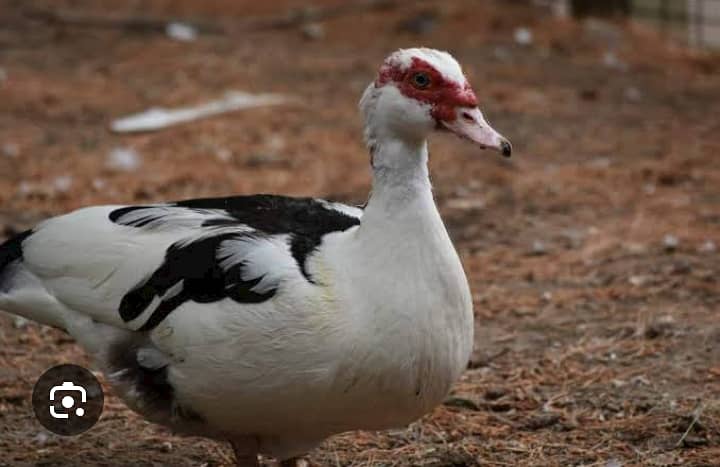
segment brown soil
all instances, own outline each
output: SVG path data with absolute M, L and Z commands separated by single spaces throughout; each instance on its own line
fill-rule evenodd
M 518 2 L 430 1 L 324 21 L 325 38 L 309 41 L 296 29 L 201 35 L 196 42 L 180 44 L 157 32 L 49 23 L 28 10 L 65 10 L 99 14 L 175 16 L 234 24 L 247 15 L 278 14 L 304 2 L 60 0 L 0 1 L 0 64 L 6 75 L 0 86 L 0 224 L 7 236 L 45 217 L 89 204 L 146 202 L 202 196 L 260 192 L 320 196 L 362 203 L 369 189 L 368 155 L 361 141 L 355 102 L 382 58 L 397 47 L 425 44 L 450 50 L 463 63 L 493 125 L 513 140 L 516 156 L 508 162 L 444 135 L 433 138 L 431 168 L 438 204 L 460 252 L 473 289 L 477 322 L 476 354 L 447 403 L 403 431 L 350 433 L 332 438 L 309 455 L 316 465 L 428 466 L 515 465 L 555 466 L 720 465 L 720 254 L 711 247 L 720 245 L 720 58 L 686 51 L 637 26 L 565 22 Z M 90 363 L 81 350 L 64 333 L 2 315 L 0 325 L 0 466 L 44 465 L 230 466 L 229 447 L 206 440 L 176 437 L 134 415 L 110 394 L 102 420 L 92 431 L 71 439 L 47 434 L 34 419 L 29 401 L 34 380 L 48 367 L 63 362 Z M 294 105 L 244 111 L 152 133 L 121 137 L 106 130 L 111 119 L 157 105 L 182 105 L 216 98 L 228 89 L 281 92 L 301 97 Z M 106 167 L 107 152 L 118 146 L 134 148 L 142 156 L 143 167 L 129 174 Z M 434 12 L 437 27 L 423 36 L 403 31 L 398 25 L 422 11 Z M 529 47 L 515 44 L 512 31 L 519 26 L 531 28 L 535 39 Z M 602 58 L 610 46 L 621 64 L 609 67 Z

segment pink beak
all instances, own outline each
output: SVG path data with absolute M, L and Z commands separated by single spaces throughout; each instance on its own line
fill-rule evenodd
M 483 149 L 489 148 L 498 151 L 505 157 L 510 157 L 512 152 L 512 147 L 509 141 L 489 125 L 480 111 L 477 107 L 460 107 L 456 109 L 456 118 L 450 122 L 442 120 L 440 122 L 444 127 L 462 138 L 467 139 L 477 144 Z

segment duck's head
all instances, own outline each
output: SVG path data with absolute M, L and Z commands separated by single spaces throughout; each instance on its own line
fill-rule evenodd
M 360 106 L 365 118 L 366 136 L 370 143 L 385 138 L 393 138 L 424 141 L 433 130 L 448 130 L 465 139 L 472 141 L 481 147 L 496 150 L 508 158 L 512 151 L 509 141 L 490 126 L 479 109 L 476 96 L 457 61 L 446 52 L 425 48 L 399 49 L 386 58 L 379 70 L 376 80 L 368 86 L 360 102 Z

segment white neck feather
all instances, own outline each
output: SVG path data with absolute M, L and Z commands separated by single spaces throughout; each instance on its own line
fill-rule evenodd
M 372 156 L 373 184 L 372 191 L 365 212 L 371 216 L 377 211 L 383 212 L 385 216 L 396 216 L 399 212 L 409 209 L 411 205 L 421 204 L 434 206 L 432 196 L 427 164 L 428 159 L 427 142 L 408 142 L 400 140 L 386 139 L 375 143 Z
M 398 115 L 394 110 L 417 105 L 400 96 L 396 88 L 377 89 L 371 83 L 366 90 L 360 102 L 360 107 L 365 119 L 365 140 L 370 151 L 373 174 L 372 192 L 363 215 L 363 225 L 408 219 L 420 214 L 431 213 L 439 220 L 432 195 L 427 164 L 428 156 L 426 133 L 422 128 L 417 131 L 409 131 L 413 126 L 403 124 L 404 117 L 411 113 L 400 110 Z

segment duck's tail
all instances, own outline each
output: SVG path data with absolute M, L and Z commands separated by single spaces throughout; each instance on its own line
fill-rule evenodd
M 63 313 L 60 305 L 52 294 L 45 287 L 42 282 L 23 264 L 23 243 L 34 231 L 28 230 L 11 238 L 0 246 L 0 310 L 8 312 L 40 323 L 64 329 Z
M 9 281 L 10 267 L 12 264 L 22 260 L 23 257 L 22 242 L 32 234 L 32 230 L 28 230 L 11 238 L 4 243 L 0 245 L 0 293 L 3 293 L 7 289 L 6 281 Z

